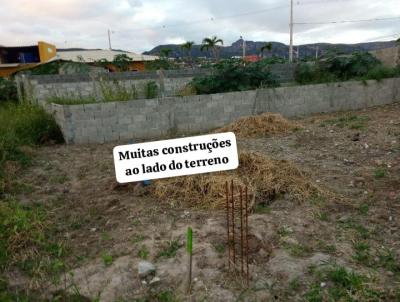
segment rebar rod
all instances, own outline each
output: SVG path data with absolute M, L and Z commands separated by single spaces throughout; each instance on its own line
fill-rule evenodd
M 228 267 L 230 270 L 231 262 L 231 251 L 230 236 L 230 232 L 229 209 L 230 209 L 229 204 L 229 185 L 227 180 L 226 182 L 226 209 L 227 227 L 227 238 L 228 256 Z
M 244 251 L 243 232 L 243 195 L 242 188 L 240 185 L 240 238 L 241 242 L 240 246 L 241 258 L 241 273 L 242 277 L 244 273 L 244 256 L 243 249 Z
M 245 190 L 245 218 L 246 238 L 246 272 L 247 282 L 247 286 L 249 286 L 249 244 L 248 237 L 249 233 L 248 228 L 248 210 L 249 212 L 248 205 L 248 189 L 246 185 Z
M 234 187 L 233 180 L 231 180 L 231 194 L 232 200 L 231 198 L 232 208 L 232 238 L 233 256 L 233 263 L 236 264 L 236 260 L 235 243 L 235 211 L 234 194 Z

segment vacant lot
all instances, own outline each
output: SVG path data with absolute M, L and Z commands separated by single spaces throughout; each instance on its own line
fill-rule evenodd
M 7 287 L 10 292 L 29 289 L 29 295 L 61 301 L 86 301 L 98 299 L 102 301 L 186 301 L 187 259 L 184 246 L 186 228 L 191 225 L 194 231 L 193 282 L 192 301 L 400 301 L 400 104 L 359 111 L 315 116 L 297 121 L 302 127 L 287 134 L 239 140 L 239 151 L 255 151 L 272 159 L 286 160 L 304 172 L 304 176 L 327 194 L 312 196 L 303 200 L 295 200 L 283 192 L 259 197 L 249 218 L 250 234 L 250 287 L 245 287 L 239 276 L 228 272 L 226 256 L 226 224 L 224 211 L 206 206 L 189 206 L 184 197 L 179 200 L 159 199 L 151 192 L 157 181 L 148 186 L 116 185 L 112 157 L 113 144 L 80 146 L 57 145 L 31 150 L 35 155 L 32 165 L 26 168 L 8 167 L 14 174 L 10 196 L 27 207 L 45 213 L 40 226 L 48 240 L 55 241 L 45 259 L 37 253 L 40 260 L 34 261 L 22 252 L 33 253 L 28 244 L 18 247 L 20 254 L 6 272 Z M 155 264 L 160 281 L 145 285 L 138 276 L 137 265 L 143 258 Z

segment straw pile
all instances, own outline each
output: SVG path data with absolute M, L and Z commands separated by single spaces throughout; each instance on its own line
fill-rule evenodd
M 260 114 L 262 115 L 244 117 L 237 120 L 232 123 L 225 126 L 217 130 L 218 133 L 223 132 L 234 132 L 237 137 L 247 138 L 262 137 L 276 134 L 287 133 L 302 128 L 299 124 L 289 121 L 280 114 L 266 113 Z
M 226 181 L 230 181 L 233 179 L 236 187 L 247 185 L 252 206 L 255 202 L 261 201 L 272 200 L 285 193 L 290 198 L 300 202 L 308 198 L 312 195 L 322 193 L 321 189 L 312 183 L 306 175 L 288 161 L 269 159 L 257 153 L 251 152 L 242 152 L 239 157 L 240 164 L 238 169 L 231 171 L 180 177 L 160 180 L 156 181 L 152 187 L 152 194 L 159 199 L 168 202 L 173 205 L 184 203 L 196 206 L 210 208 L 221 208 L 225 206 L 225 189 Z

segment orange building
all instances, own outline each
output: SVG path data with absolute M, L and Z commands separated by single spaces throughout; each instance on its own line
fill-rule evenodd
M 56 55 L 56 48 L 54 45 L 41 41 L 37 45 L 33 46 L 11 47 L 4 47 L 0 46 L 0 77 L 7 77 L 16 72 L 24 69 L 31 68 L 36 66 L 47 62 L 53 59 Z
M 143 55 L 125 51 L 117 50 L 105 50 L 99 49 L 89 50 L 85 49 L 73 50 L 57 50 L 55 46 L 41 41 L 35 46 L 9 47 L 0 47 L 0 77 L 9 77 L 14 73 L 23 70 L 32 68 L 42 64 L 57 61 L 75 62 L 93 65 L 100 61 L 104 62 L 103 66 L 112 72 L 118 71 L 118 68 L 112 63 L 116 55 L 125 55 L 131 60 L 127 67 L 128 71 L 145 71 L 145 61 L 153 61 L 159 58 L 156 56 Z

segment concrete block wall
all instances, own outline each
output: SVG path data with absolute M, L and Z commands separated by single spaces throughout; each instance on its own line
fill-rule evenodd
M 192 80 L 194 76 L 199 76 L 209 74 L 212 72 L 206 69 L 201 69 L 197 70 L 170 70 L 159 72 L 141 72 L 105 73 L 95 75 L 85 74 L 43 75 L 22 75 L 23 78 L 17 78 L 17 82 L 21 83 L 26 95 L 29 90 L 29 99 L 34 102 L 44 105 L 48 99 L 55 96 L 62 97 L 94 97 L 100 100 L 102 99 L 102 95 L 101 82 L 105 86 L 112 87 L 116 90 L 115 83 L 129 90 L 134 87 L 137 92 L 139 98 L 146 98 L 145 88 L 146 84 L 151 81 L 155 81 L 159 89 L 159 94 L 163 96 L 176 96 L 181 89 Z M 284 83 L 293 82 L 294 76 L 295 64 L 274 64 L 270 66 L 271 72 L 276 75 L 280 83 Z
M 400 78 L 392 78 L 379 82 L 372 80 L 364 84 L 358 81 L 301 86 L 284 87 L 207 95 L 200 95 L 184 97 L 172 97 L 144 100 L 135 100 L 124 102 L 116 102 L 79 105 L 61 105 L 51 104 L 46 108 L 53 113 L 63 133 L 67 143 L 100 143 L 114 141 L 126 141 L 130 139 L 151 139 L 165 136 L 186 135 L 201 133 L 227 124 L 241 117 L 258 114 L 265 112 L 276 112 L 288 117 L 305 116 L 318 113 L 360 109 L 373 106 L 389 104 L 400 101 Z

